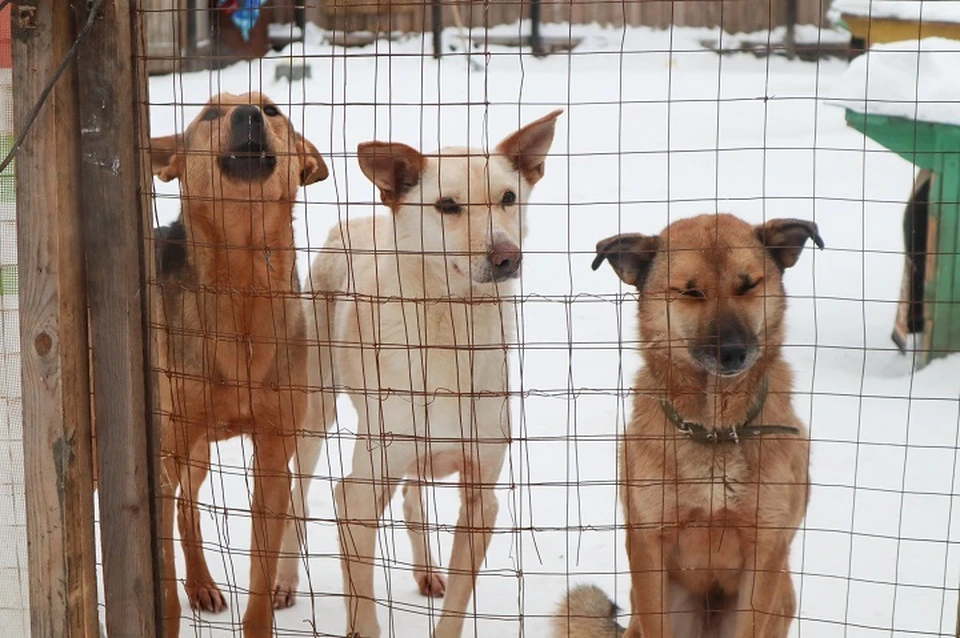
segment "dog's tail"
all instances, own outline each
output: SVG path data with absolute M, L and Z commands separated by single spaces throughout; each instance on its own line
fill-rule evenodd
M 553 638 L 621 638 L 625 630 L 616 623 L 618 608 L 610 598 L 598 587 L 590 585 L 581 585 L 571 590 L 558 608 L 553 618 Z

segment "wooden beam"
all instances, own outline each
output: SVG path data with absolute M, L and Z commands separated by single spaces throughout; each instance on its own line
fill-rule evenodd
M 111 636 L 157 636 L 155 596 L 156 589 L 151 496 L 150 405 L 145 367 L 146 319 L 144 236 L 150 231 L 141 209 L 141 191 L 150 192 L 150 173 L 142 174 L 138 150 L 146 146 L 138 136 L 148 123 L 140 112 L 146 90 L 135 54 L 136 0 L 105 1 L 91 31 L 81 46 L 78 60 L 83 188 L 81 193 L 86 253 L 86 267 L 93 363 L 94 409 L 99 470 L 100 525 L 107 634 Z M 87 1 L 76 0 L 75 9 L 79 26 L 87 22 Z
M 93 506 L 85 284 L 79 199 L 81 189 L 76 69 L 68 67 L 39 114 L 17 158 L 17 199 L 25 487 L 32 638 L 93 637 L 98 635 Z M 12 10 L 14 105 L 15 131 L 23 130 L 31 109 L 75 39 L 75 23 L 70 3 L 59 0 L 20 0 Z

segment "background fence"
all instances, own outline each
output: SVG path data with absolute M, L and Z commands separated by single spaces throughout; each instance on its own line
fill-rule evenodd
M 16 202 L 13 163 L 0 174 L 0 459 L 0 535 L 4 540 L 0 549 L 0 625 L 12 635 L 27 636 L 29 627 L 29 609 L 27 593 L 26 539 L 24 499 L 22 411 L 20 398 L 19 331 L 17 277 Z M 11 66 L 10 8 L 0 9 L 0 155 L 5 156 L 13 146 L 13 100 Z
M 784 356 L 795 372 L 792 406 L 811 434 L 811 502 L 789 556 L 798 609 L 790 636 L 956 636 L 960 564 L 956 475 L 960 413 L 960 362 L 955 355 L 921 366 L 922 344 L 911 342 L 904 355 L 890 339 L 901 298 L 904 252 L 904 209 L 915 185 L 910 149 L 892 154 L 846 124 L 844 109 L 827 103 L 850 88 L 846 55 L 835 55 L 846 34 L 807 29 L 808 62 L 785 54 L 720 55 L 715 50 L 727 31 L 771 30 L 781 25 L 781 2 L 544 3 L 548 56 L 531 56 L 526 7 L 506 4 L 459 5 L 466 29 L 450 26 L 451 6 L 444 5 L 443 56 L 436 60 L 426 6 L 418 5 L 399 22 L 359 12 L 335 24 L 327 7 L 307 4 L 305 29 L 285 27 L 289 43 L 244 62 L 215 42 L 242 21 L 235 12 L 144 0 L 127 15 L 124 3 L 106 2 L 77 58 L 77 73 L 56 87 L 56 117 L 45 111 L 38 124 L 61 135 L 25 149 L 30 202 L 21 201 L 21 279 L 61 292 L 49 306 L 39 292 L 20 307 L 25 379 L 40 378 L 51 356 L 73 373 L 24 385 L 24 403 L 38 428 L 29 429 L 26 482 L 73 475 L 27 507 L 28 522 L 54 521 L 59 534 L 32 548 L 31 569 L 41 555 L 70 556 L 55 568 L 70 576 L 44 585 L 33 579 L 34 633 L 45 623 L 35 601 L 55 619 L 62 606 L 76 635 L 91 634 L 91 608 L 112 628 L 151 627 L 164 608 L 147 593 L 163 582 L 148 539 L 158 516 L 146 494 L 159 456 L 150 423 L 166 416 L 150 381 L 183 373 L 161 365 L 144 327 L 163 328 L 147 309 L 158 293 L 150 230 L 176 220 L 182 205 L 181 183 L 150 181 L 145 152 L 161 150 L 146 139 L 184 131 L 216 93 L 262 91 L 323 156 L 331 177 L 299 190 L 294 203 L 294 244 L 300 282 L 312 284 L 307 274 L 332 227 L 381 211 L 378 192 L 358 167 L 357 144 L 375 139 L 398 141 L 423 150 L 468 145 L 488 151 L 519 126 L 562 108 L 543 179 L 528 203 L 508 406 L 514 424 L 504 467 L 493 487 L 501 502 L 492 541 L 467 612 L 464 635 L 548 636 L 550 616 L 569 586 L 594 582 L 628 610 L 630 585 L 616 456 L 633 402 L 632 383 L 640 362 L 634 292 L 607 269 L 592 270 L 596 241 L 620 232 L 656 233 L 673 220 L 727 210 L 754 224 L 785 217 L 814 220 L 828 245 L 822 252 L 808 248 L 784 279 L 789 299 Z M 298 568 L 295 605 L 274 614 L 278 636 L 342 636 L 346 625 L 333 487 L 349 473 L 358 444 L 359 414 L 343 396 L 316 468 L 296 468 L 313 480 L 299 551 L 286 554 Z M 212 580 L 228 606 L 219 614 L 190 610 L 180 582 L 181 636 L 238 636 L 250 589 L 252 447 L 237 437 L 210 445 L 209 478 L 198 491 L 199 525 Z M 376 611 L 386 636 L 430 635 L 443 601 L 421 595 L 401 496 L 387 505 L 373 558 Z M 90 341 L 99 460 L 100 593 L 91 592 L 92 542 L 67 522 L 92 523 L 91 464 L 82 447 L 59 458 L 60 428 L 83 439 L 86 427 L 70 399 L 89 389 L 78 362 L 63 353 Z M 44 56 L 19 21 L 19 46 L 42 60 L 36 84 L 20 66 L 28 106 L 85 23 L 87 4 L 74 13 L 44 2 L 37 25 L 68 23 Z M 460 496 L 455 481 L 424 481 L 425 538 L 443 570 L 448 567 Z M 23 553 L 0 554 L 0 612 L 23 619 Z M 14 509 L 20 489 L 16 444 L 0 468 L 0 487 Z M 7 364 L 20 348 L 15 340 L 1 356 L 0 411 L 16 404 Z M 403 36 L 336 41 L 332 30 L 409 30 Z M 826 6 L 800 2 L 798 23 L 819 25 Z M 18 331 L 7 294 L 0 296 L 0 326 Z M 919 112 L 926 100 L 919 89 L 905 101 Z M 0 267 L 14 250 L 0 235 Z M 89 327 L 69 310 L 90 306 Z M 277 6 L 273 18 L 294 17 L 294 8 Z M 322 389 L 347 389 L 348 381 L 336 378 Z M 43 335 L 53 335 L 53 355 L 43 352 Z M 59 332 L 50 331 L 44 312 L 57 317 Z M 178 576 L 185 579 L 183 555 L 176 547 Z M 941 204 L 956 205 L 956 197 L 939 191 Z M 956 107 L 953 98 L 936 95 L 934 103 Z M 56 207 L 34 193 L 59 194 Z M 57 129 L 66 116 L 78 126 Z M 79 275 L 64 267 L 84 263 Z M 310 345 L 330 345 L 321 334 Z

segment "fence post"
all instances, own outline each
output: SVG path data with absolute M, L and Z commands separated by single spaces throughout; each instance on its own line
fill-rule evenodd
M 93 492 L 90 425 L 86 295 L 79 199 L 81 188 L 76 68 L 68 68 L 56 85 L 32 127 L 17 157 L 18 280 L 21 336 L 24 461 L 32 638 L 93 637 L 98 635 L 93 515 Z M 23 131 L 32 108 L 75 39 L 75 24 L 71 3 L 60 0 L 23 0 L 13 5 L 12 34 L 15 132 Z
M 152 465 L 149 391 L 144 363 L 147 308 L 143 252 L 145 235 L 150 227 L 141 211 L 141 192 L 151 192 L 151 173 L 142 174 L 139 154 L 146 146 L 138 136 L 149 125 L 139 108 L 146 101 L 136 51 L 136 0 L 116 0 L 102 3 L 101 12 L 79 50 L 78 64 L 83 188 L 80 200 L 84 225 L 94 396 L 94 417 L 97 439 L 102 569 L 107 632 L 111 636 L 156 636 L 153 518 L 150 492 Z M 87 22 L 88 3 L 77 2 L 77 23 Z

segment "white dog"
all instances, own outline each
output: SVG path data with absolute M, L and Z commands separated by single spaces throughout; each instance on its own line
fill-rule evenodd
M 310 269 L 311 306 L 307 314 L 311 334 L 310 387 L 313 391 L 304 434 L 298 444 L 293 519 L 286 532 L 274 606 L 292 606 L 298 581 L 297 570 L 309 480 L 322 448 L 323 434 L 334 419 L 335 392 L 349 394 L 360 418 L 351 472 L 336 488 L 335 496 L 347 610 L 348 636 L 380 637 L 374 598 L 374 553 L 379 520 L 400 481 L 409 476 L 404 488 L 404 513 L 414 550 L 415 575 L 421 594 L 447 597 L 435 634 L 439 638 L 459 637 L 477 573 L 489 543 L 499 507 L 494 491 L 511 437 L 508 379 L 508 346 L 514 333 L 512 298 L 520 270 L 525 204 L 534 184 L 542 178 L 559 111 L 555 111 L 505 138 L 490 156 L 477 149 L 447 148 L 427 156 L 404 144 L 372 142 L 358 146 L 360 169 L 377 186 L 390 215 L 351 220 L 336 227 Z M 438 572 L 428 544 L 420 485 L 459 472 L 462 502 L 449 565 L 449 586 Z

